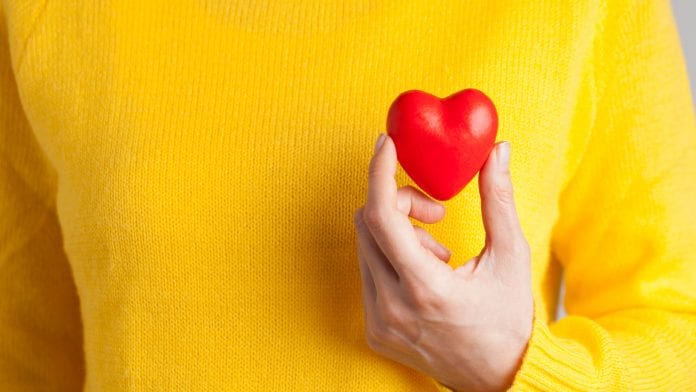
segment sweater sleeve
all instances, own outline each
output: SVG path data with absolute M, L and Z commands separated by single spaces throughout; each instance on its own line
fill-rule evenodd
M 78 299 L 70 268 L 62 247 L 62 239 L 55 208 L 56 176 L 35 138 L 22 109 L 16 85 L 11 61 L 7 22 L 3 8 L 0 2 L 0 391 L 32 391 L 37 390 L 70 391 L 81 390 L 84 376 L 82 348 L 82 334 Z
M 692 390 L 696 384 L 696 207 L 696 127 L 685 66 L 669 3 L 665 0 L 646 0 L 620 5 L 609 2 L 606 9 L 606 19 L 597 38 L 593 62 L 597 95 L 593 124 L 581 159 L 560 198 L 560 214 L 552 239 L 552 252 L 563 266 L 568 316 L 551 324 L 535 317 L 531 339 L 513 385 L 514 390 Z

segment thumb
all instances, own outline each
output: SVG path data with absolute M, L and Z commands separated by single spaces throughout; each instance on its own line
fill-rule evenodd
M 499 251 L 507 251 L 514 252 L 526 243 L 519 221 L 514 201 L 513 190 L 509 168 L 510 152 L 510 142 L 502 142 L 496 144 L 492 150 L 479 175 L 479 190 L 481 198 L 483 222 L 486 233 L 486 246 Z

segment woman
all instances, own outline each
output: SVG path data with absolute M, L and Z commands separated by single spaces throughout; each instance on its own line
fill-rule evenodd
M 695 223 L 696 130 L 685 70 L 668 2 L 616 0 L 500 2 L 304 1 L 79 2 L 6 0 L 2 4 L 0 189 L 0 379 L 5 390 L 328 390 L 365 391 L 521 389 L 579 390 L 644 389 L 686 390 L 693 387 L 696 362 Z M 393 141 L 383 136 L 367 170 L 374 140 L 383 128 L 389 103 L 402 91 L 419 88 L 442 97 L 467 87 L 481 89 L 495 101 L 500 117 L 499 140 L 478 178 L 442 207 L 417 191 L 397 165 Z M 553 321 L 562 270 L 569 317 Z M 415 230 L 406 216 L 435 225 Z

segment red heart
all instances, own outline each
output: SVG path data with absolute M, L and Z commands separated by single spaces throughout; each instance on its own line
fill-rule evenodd
M 418 90 L 407 91 L 398 96 L 389 109 L 387 121 L 387 131 L 395 143 L 398 160 L 406 172 L 421 189 L 438 200 L 447 200 L 458 194 L 483 166 L 495 142 L 498 125 L 497 113 L 493 102 L 481 91 L 474 89 L 466 89 L 442 99 Z

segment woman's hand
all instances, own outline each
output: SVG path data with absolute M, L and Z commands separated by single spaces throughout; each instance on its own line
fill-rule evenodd
M 358 237 L 358 253 L 361 273 L 367 343 L 374 351 L 391 359 L 430 375 L 446 386 L 458 390 L 500 390 L 509 387 L 519 366 L 531 333 L 533 313 L 529 248 L 518 221 L 508 166 L 510 151 L 509 143 L 499 143 L 493 149 L 479 175 L 479 184 L 486 243 L 481 253 L 462 266 L 454 269 L 448 265 L 449 251 L 421 228 L 412 225 L 408 216 L 425 223 L 436 223 L 444 217 L 445 207 L 412 187 L 397 188 L 395 177 L 397 165 L 395 146 L 389 136 L 381 135 L 370 164 L 367 203 L 354 213 L 354 222 Z

